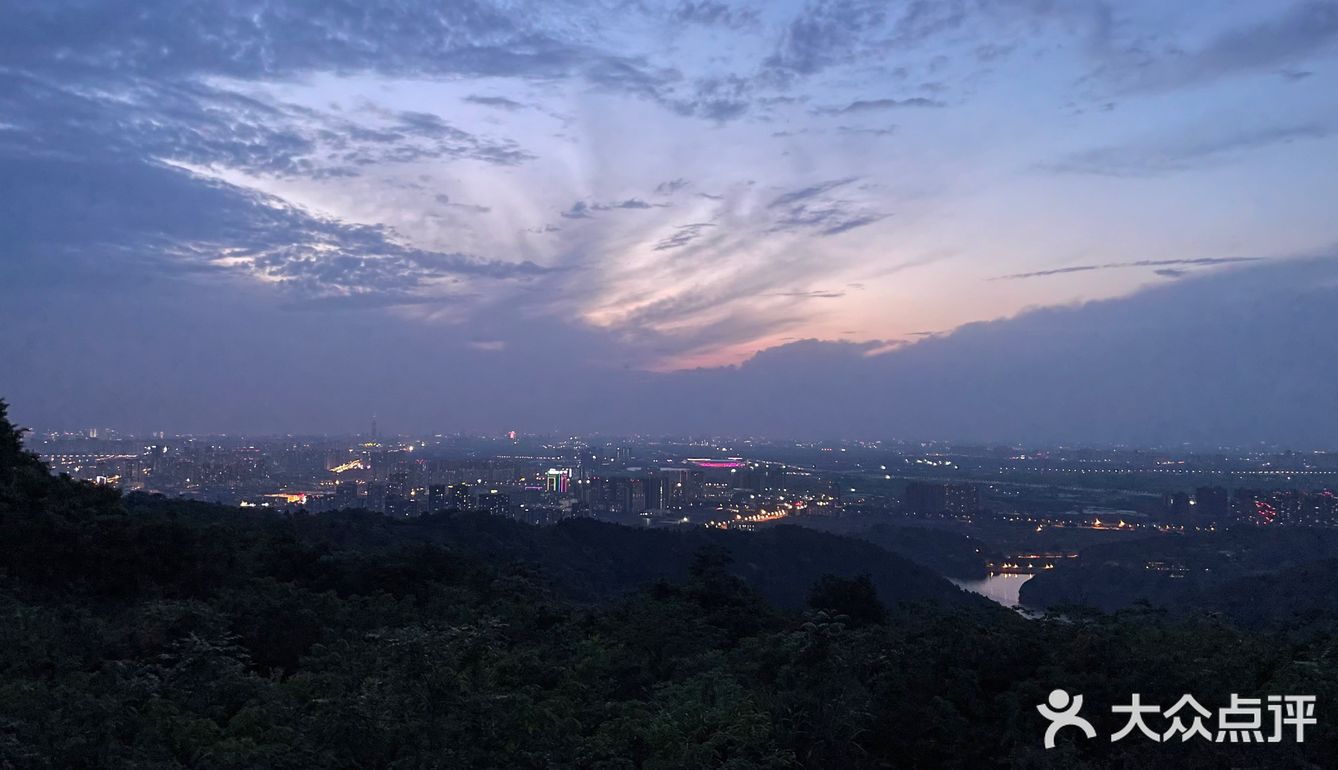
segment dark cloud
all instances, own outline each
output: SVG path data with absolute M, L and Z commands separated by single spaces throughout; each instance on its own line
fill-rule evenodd
M 883 127 L 870 127 L 848 126 L 843 125 L 836 128 L 839 132 L 850 134 L 861 134 L 873 136 L 889 136 L 895 134 L 898 127 L 894 125 Z
M 823 236 L 835 235 L 865 226 L 886 218 L 886 214 L 868 211 L 855 204 L 828 196 L 827 193 L 857 181 L 859 177 L 848 177 L 815 184 L 779 195 L 768 204 L 768 209 L 776 210 L 777 214 L 771 228 L 772 232 L 796 230 L 811 231 Z
M 847 204 L 840 202 L 832 202 L 818 205 L 800 204 L 791 207 L 776 220 L 770 231 L 775 232 L 795 230 L 812 230 L 823 236 L 835 235 L 872 224 L 885 218 L 884 214 L 865 213 L 849 208 Z
M 619 201 L 609 202 L 589 202 L 581 200 L 574 202 L 570 208 L 560 214 L 563 218 L 574 219 L 586 219 L 591 218 L 593 212 L 598 212 L 622 209 L 631 210 L 669 207 L 669 203 L 652 203 L 636 198 L 630 198 Z
M 819 231 L 820 235 L 829 236 L 838 234 L 869 225 L 885 219 L 889 215 L 874 213 L 852 214 L 841 212 Z
M 577 200 L 568 210 L 560 213 L 560 216 L 570 219 L 585 219 L 590 218 L 591 207 L 584 201 Z
M 818 0 L 806 4 L 800 14 L 785 27 L 775 51 L 765 60 L 764 65 L 782 76 L 809 75 L 859 54 L 859 44 L 865 34 L 882 26 L 887 18 L 887 3 L 871 0 Z
M 115 155 L 130 160 L 158 158 L 205 166 L 216 164 L 265 175 L 325 177 L 354 175 L 367 165 L 391 162 L 410 162 L 431 158 L 471 159 L 511 166 L 531 157 L 512 142 L 475 136 L 429 113 L 368 110 L 358 115 L 338 114 L 267 100 L 195 82 L 141 81 L 108 90 L 56 82 L 26 74 L 12 77 L 12 87 L 0 94 L 0 109 L 12 126 L 0 140 L 15 150 L 36 153 L 56 151 L 93 158 Z
M 845 292 L 837 291 L 807 290 L 805 291 L 798 291 L 776 292 L 769 295 L 770 296 L 783 297 L 801 299 L 834 299 L 846 296 Z
M 999 276 L 989 280 L 1015 280 L 1091 271 L 1146 267 L 1185 266 L 1215 266 L 1259 261 L 1256 257 L 1223 257 L 1215 258 L 1149 260 L 1069 266 L 1038 271 Z M 1156 270 L 1157 275 L 1176 271 L 1168 271 Z
M 474 104 L 512 111 L 523 109 L 527 106 L 515 100 L 500 96 L 469 95 L 465 97 L 465 101 Z
M 1322 139 L 1334 135 L 1335 126 L 1314 123 L 1307 124 L 1218 132 L 1208 135 L 1198 132 L 1190 132 L 1162 142 L 1103 147 L 1071 154 L 1051 163 L 1040 164 L 1042 168 L 1050 171 L 1115 176 L 1150 176 L 1182 171 L 1232 158 L 1241 153 L 1277 144 L 1295 141 Z
M 655 194 L 666 195 L 670 195 L 690 185 L 687 179 L 680 178 L 676 178 L 658 184 L 655 189 Z
M 736 75 L 722 75 L 695 79 L 691 86 L 692 95 L 688 97 L 664 97 L 660 99 L 667 106 L 682 115 L 703 117 L 718 122 L 728 121 L 743 116 L 750 108 L 755 85 L 752 79 Z
M 849 184 L 859 179 L 859 177 L 848 177 L 819 183 L 785 193 L 775 198 L 768 204 L 768 208 L 777 208 L 793 204 L 822 195 L 832 190 Z
M 476 282 L 525 280 L 546 272 L 531 262 L 505 262 L 456 253 L 435 252 L 407 246 L 388 228 L 350 224 L 319 217 L 277 199 L 223 183 L 196 177 L 173 167 L 153 163 L 17 157 L 0 153 L 0 174 L 26 191 L 22 198 L 11 199 L 0 211 L 0 232 L 6 232 L 6 259 L 0 262 L 11 287 L 57 281 L 73 285 L 137 284 L 159 277 L 185 278 L 208 275 L 234 279 L 258 279 L 283 291 L 291 302 L 355 297 L 364 304 L 397 304 L 428 299 L 444 303 Z
M 692 223 L 678 226 L 673 233 L 660 240 L 652 249 L 656 251 L 661 251 L 679 248 L 687 245 L 701 236 L 706 228 L 711 228 L 717 226 L 711 223 Z
M 597 205 L 592 207 L 597 210 L 614 209 L 648 209 L 654 207 L 666 206 L 668 204 L 654 204 L 648 203 L 642 200 L 633 198 L 609 204 Z
M 1145 46 L 1137 45 L 1113 52 L 1098 74 L 1129 90 L 1163 90 L 1190 86 L 1233 75 L 1271 70 L 1302 60 L 1331 45 L 1338 39 L 1338 4 L 1326 0 L 1295 3 L 1269 20 L 1229 30 L 1196 47 L 1170 46 L 1169 50 L 1150 52 Z
M 937 108 L 946 106 L 943 102 L 923 97 L 910 97 L 902 99 L 888 98 L 868 100 L 856 100 L 842 107 L 832 107 L 818 108 L 814 110 L 814 114 L 845 114 L 913 108 Z
M 737 29 L 754 26 L 758 23 L 758 11 L 753 8 L 735 6 L 715 0 L 682 0 L 671 8 L 670 14 L 672 19 L 681 23 L 723 27 L 733 29 Z
M 616 57 L 553 37 L 531 26 L 527 16 L 482 0 L 454 0 L 450 3 L 410 2 L 379 8 L 316 1 L 277 3 L 260 0 L 182 5 L 168 0 L 113 0 L 92 6 L 81 4 L 25 4 L 11 10 L 0 33 L 0 63 L 15 69 L 46 72 L 66 77 L 93 73 L 175 80 L 208 75 L 248 80 L 274 79 L 320 71 L 373 72 L 391 75 L 448 75 L 540 77 L 568 77 L 587 69 L 631 64 Z
M 488 213 L 492 211 L 490 207 L 481 205 L 460 203 L 452 201 L 448 195 L 443 193 L 439 193 L 434 196 L 434 200 L 438 203 L 455 209 L 475 213 Z

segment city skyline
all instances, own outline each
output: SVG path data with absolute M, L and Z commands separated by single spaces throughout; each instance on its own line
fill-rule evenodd
M 1333 3 L 861 3 L 720 3 L 409 3 L 381 17 L 327 4 L 152 10 L 108 3 L 95 11 L 58 4 L 17 10 L 0 36 L 0 66 L 15 86 L 0 98 L 0 168 L 12 182 L 0 196 L 1 392 L 23 424 L 192 433 L 352 432 L 374 411 L 396 432 L 431 426 L 469 431 L 700 433 L 1052 443 L 1336 446 L 1338 359 L 1338 233 L 1328 203 L 1338 191 L 1338 99 L 1333 88 L 1338 9 Z

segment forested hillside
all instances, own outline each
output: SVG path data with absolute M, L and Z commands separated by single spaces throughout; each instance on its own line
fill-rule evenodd
M 50 474 L 22 445 L 0 411 L 0 768 L 681 768 L 1323 767 L 1338 753 L 1330 712 L 1338 682 L 1331 644 L 1243 632 L 1213 617 L 1168 618 L 1149 612 L 1032 621 L 975 600 L 871 544 L 788 527 L 762 534 L 653 532 L 577 521 L 542 530 L 475 515 L 437 517 L 404 524 L 364 516 L 288 517 L 159 499 L 131 498 Z M 1317 694 L 1319 719 L 1302 744 L 1157 743 L 1105 738 L 1124 724 L 1098 705 L 1126 702 L 1133 691 L 1149 702 L 1170 703 L 1186 692 L 1218 704 L 1231 692 Z M 1102 737 L 1086 742 L 1066 732 L 1052 751 L 1041 748 L 1046 723 L 1035 709 L 1056 686 L 1083 693 Z

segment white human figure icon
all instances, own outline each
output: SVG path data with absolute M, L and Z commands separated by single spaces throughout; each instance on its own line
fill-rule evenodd
M 1044 745 L 1046 749 L 1054 748 L 1056 734 L 1063 727 L 1078 727 L 1088 739 L 1095 737 L 1096 731 L 1089 721 L 1077 715 L 1081 708 L 1083 699 L 1082 695 L 1071 696 L 1068 692 L 1062 689 L 1055 689 L 1048 696 L 1048 704 L 1037 705 L 1038 712 L 1051 722 L 1044 735 Z

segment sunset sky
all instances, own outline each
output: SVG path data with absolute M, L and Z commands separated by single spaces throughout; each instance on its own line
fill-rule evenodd
M 639 383 L 670 399 L 685 368 L 734 372 L 817 345 L 883 366 L 925 341 L 944 345 L 966 323 L 1004 323 L 1025 311 L 1182 297 L 1226 284 L 1333 288 L 1329 263 L 1338 234 L 1338 4 L 1330 2 L 1130 2 L 1003 0 L 920 2 L 457 2 L 18 3 L 0 28 L 0 318 L 7 326 L 0 391 L 31 424 L 99 421 L 131 429 L 350 430 L 379 408 L 395 428 L 610 428 L 580 410 L 607 404 L 597 382 Z M 538 420 L 545 397 L 515 383 L 581 380 L 551 397 L 571 419 Z M 315 377 L 338 380 L 327 403 L 299 396 Z M 457 402 L 490 393 L 501 405 L 462 414 Z M 405 377 L 437 382 L 429 392 L 384 384 Z M 1024 436 L 1024 427 L 979 432 L 979 436 Z M 673 426 L 668 413 L 632 429 Z M 969 425 L 942 424 L 944 432 L 975 436 Z M 1299 263 L 1305 279 L 1279 281 Z M 767 432 L 761 418 L 738 428 Z

